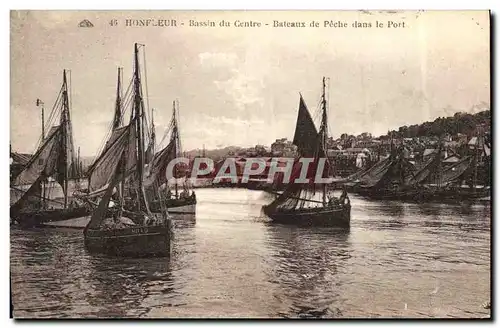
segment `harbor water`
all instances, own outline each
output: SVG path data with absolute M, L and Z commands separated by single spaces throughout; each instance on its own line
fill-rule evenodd
M 196 220 L 189 216 L 177 215 L 171 258 L 123 259 L 88 254 L 83 246 L 82 230 L 52 228 L 24 230 L 11 227 L 11 282 L 14 316 L 18 318 L 79 317 L 186 317 L 293 318 L 297 317 L 342 318 L 404 317 L 409 318 L 475 318 L 488 317 L 490 312 L 481 305 L 490 299 L 490 204 L 470 204 L 450 205 L 371 201 L 351 195 L 352 213 L 350 232 L 328 228 L 304 228 L 271 224 L 261 212 L 261 206 L 269 203 L 273 196 L 261 191 L 216 188 L 195 190 L 198 200 Z

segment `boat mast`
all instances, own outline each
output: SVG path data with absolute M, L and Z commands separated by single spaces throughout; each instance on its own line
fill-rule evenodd
M 62 137 L 63 153 L 63 172 L 63 180 L 64 204 L 64 208 L 67 208 L 68 196 L 68 151 L 68 147 L 69 117 L 69 113 L 68 90 L 67 85 L 66 70 L 63 70 L 63 94 L 62 92 L 63 100 L 63 106 L 61 116 L 61 122 L 63 129 Z
M 322 139 L 321 141 L 322 145 L 322 149 L 324 153 L 324 155 L 327 159 L 328 161 L 327 152 L 328 129 L 327 120 L 327 107 L 326 92 L 326 88 L 325 77 L 323 77 L 322 84 L 322 125 L 321 123 Z M 326 202 L 326 194 L 327 188 L 326 184 L 323 184 L 323 193 L 322 197 L 323 199 L 323 203 L 326 207 L 327 200 Z M 328 167 L 327 175 L 329 176 L 329 163 L 327 163 Z
M 115 111 L 113 121 L 113 130 L 118 129 L 122 124 L 123 119 L 121 109 L 122 111 L 122 72 L 123 68 L 118 67 L 116 96 L 115 103 Z M 124 190 L 125 186 L 122 180 L 118 184 L 117 193 L 118 191 L 118 197 L 120 200 L 120 206 L 123 206 L 123 202 Z M 122 171 L 124 165 L 122 162 Z
M 473 182 L 472 184 L 474 189 L 473 190 L 475 191 L 477 187 L 478 163 L 479 165 L 480 155 L 480 149 L 482 138 L 482 132 L 480 127 L 476 128 L 477 133 L 475 150 L 474 173 L 473 178 Z
M 175 149 L 175 157 L 177 157 L 178 153 L 178 149 L 177 131 L 176 111 L 176 103 L 174 99 L 173 104 L 173 128 L 172 132 L 174 141 Z M 178 193 L 177 174 L 177 168 L 175 168 L 175 197 L 178 198 Z
M 79 180 L 81 178 L 80 163 L 80 147 L 78 147 L 77 160 L 77 176 Z
M 44 141 L 45 137 L 44 119 L 44 103 L 39 99 L 36 100 L 36 105 L 37 107 L 41 107 L 41 124 L 42 124 L 41 128 L 42 138 L 42 142 Z
M 134 96 L 135 116 L 135 120 L 137 136 L 137 148 L 138 162 L 137 168 L 139 188 L 139 196 L 138 209 L 141 210 L 142 202 L 143 202 L 147 213 L 150 213 L 149 208 L 146 200 L 143 181 L 144 177 L 144 166 L 145 162 L 144 157 L 145 157 L 144 150 L 144 131 L 143 127 L 144 121 L 144 114 L 141 90 L 141 85 L 139 67 L 138 44 L 135 42 L 134 61 L 135 65 L 134 74 Z
M 150 142 L 152 147 L 151 149 L 151 153 L 153 157 L 155 153 L 156 134 L 155 132 L 154 117 L 154 108 L 151 108 L 151 138 Z
M 39 106 L 41 106 L 41 134 L 42 132 L 41 139 L 41 144 L 43 144 L 45 137 L 44 118 L 44 103 L 39 99 L 37 99 L 36 104 L 37 108 Z M 46 193 L 46 186 L 45 179 L 43 179 L 42 182 L 42 208 L 45 208 L 46 206 L 46 199 L 45 201 Z
M 442 135 L 439 141 L 438 152 L 437 157 L 438 155 L 437 161 L 438 159 L 437 172 L 437 187 L 440 188 L 441 188 L 442 178 L 442 158 L 441 160 L 442 149 L 444 146 L 444 141 Z

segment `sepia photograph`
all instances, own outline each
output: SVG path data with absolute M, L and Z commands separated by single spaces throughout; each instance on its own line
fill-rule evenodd
M 10 278 L 11 317 L 15 319 L 194 319 L 491 319 L 492 282 L 491 237 L 492 156 L 490 10 L 203 11 L 140 10 L 10 10 Z

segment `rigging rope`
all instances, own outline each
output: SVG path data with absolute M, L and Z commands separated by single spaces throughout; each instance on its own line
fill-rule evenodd
M 52 126 L 52 122 L 54 121 L 54 118 L 59 108 L 59 104 L 61 99 L 62 90 L 62 86 L 61 88 L 54 104 L 52 108 L 48 118 L 44 125 L 44 127 L 45 131 L 49 132 L 50 131 L 49 127 Z M 35 149 L 34 149 L 33 153 L 37 153 L 36 152 L 42 144 L 42 136 L 40 135 L 35 145 Z
M 133 80 L 131 79 L 124 96 L 121 100 L 120 106 L 121 108 L 121 114 L 122 118 L 123 118 L 130 103 L 132 98 L 131 85 L 132 87 Z M 101 155 L 107 142 L 111 136 L 113 129 L 113 120 L 111 120 L 108 125 L 105 136 L 101 141 L 101 142 L 96 153 L 96 157 L 94 161 L 98 159 Z

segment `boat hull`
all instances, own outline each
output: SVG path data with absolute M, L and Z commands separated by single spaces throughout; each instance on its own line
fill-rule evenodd
M 63 221 L 84 217 L 90 214 L 90 211 L 87 207 L 83 206 L 70 209 L 51 209 L 47 210 L 27 211 L 20 211 L 16 213 L 11 213 L 11 218 L 15 221 L 20 225 L 24 227 L 41 227 L 49 223 L 53 223 Z
M 165 201 L 168 213 L 175 214 L 196 214 L 196 206 L 197 202 L 196 199 L 190 198 L 185 199 L 172 199 Z M 159 201 L 154 201 L 150 203 L 150 211 L 157 213 L 162 213 L 162 207 Z
M 290 224 L 302 226 L 315 226 L 332 227 L 349 228 L 350 226 L 351 208 L 349 204 L 333 208 L 308 208 L 301 210 L 293 211 L 277 211 L 265 206 L 263 208 L 264 213 L 271 218 L 273 222 L 283 224 Z
M 107 230 L 93 229 L 87 229 L 84 233 L 86 249 L 91 253 L 105 254 L 118 256 L 129 257 L 156 256 L 162 257 L 170 255 L 171 229 L 169 225 L 162 225 L 160 226 L 137 226 L 120 229 Z
M 415 188 L 403 190 L 386 190 L 371 188 L 356 188 L 355 192 L 364 197 L 376 200 L 395 200 L 419 202 L 457 202 L 481 200 L 487 199 L 490 195 L 490 191 L 487 189 L 472 190 L 467 188 L 453 189 L 429 189 L 421 187 L 423 188 Z

